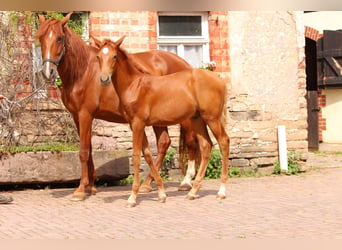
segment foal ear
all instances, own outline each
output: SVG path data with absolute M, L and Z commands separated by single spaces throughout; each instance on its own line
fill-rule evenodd
M 96 38 L 92 35 L 90 35 L 90 38 L 92 38 L 94 42 L 98 49 L 99 47 L 100 49 L 102 42 L 98 39 Z
M 123 36 L 118 40 L 115 42 L 116 47 L 119 47 L 125 38 L 125 35 Z
M 40 24 L 41 24 L 45 22 L 45 17 L 43 15 L 39 14 L 38 15 L 38 19 Z
M 61 21 L 63 27 L 68 21 L 69 21 L 70 17 L 72 14 L 72 12 L 68 13 Z

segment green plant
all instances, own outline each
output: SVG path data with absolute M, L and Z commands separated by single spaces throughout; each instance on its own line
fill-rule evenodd
M 221 171 L 222 157 L 220 151 L 217 149 L 213 149 L 211 153 L 211 154 L 207 168 L 205 175 L 205 179 L 217 179 L 220 177 Z
M 79 150 L 79 146 L 74 145 L 62 144 L 42 144 L 44 145 L 32 146 L 26 146 L 22 145 L 18 146 L 6 146 L 0 147 L 0 153 L 4 154 L 5 152 L 12 154 L 24 152 L 30 152 L 49 151 L 53 152 L 70 151 L 77 151 Z
M 240 177 L 242 176 L 240 168 L 234 167 L 228 170 L 230 171 L 228 173 L 229 177 Z
M 297 152 L 292 151 L 288 153 L 288 170 L 283 172 L 286 174 L 291 175 L 299 174 L 297 173 L 301 172 L 301 166 L 300 161 L 301 157 L 301 153 L 297 153 Z M 277 160 L 274 164 L 274 169 L 272 173 L 275 174 L 281 174 L 282 172 L 280 166 L 280 162 L 278 161 Z
M 62 87 L 62 82 L 60 78 L 61 77 L 57 77 L 54 84 L 56 87 Z
M 163 180 L 168 180 L 169 178 L 169 172 L 168 174 L 169 169 L 171 169 L 175 167 L 175 160 L 176 150 L 173 148 L 169 148 L 167 152 L 164 157 L 161 169 L 160 174 Z

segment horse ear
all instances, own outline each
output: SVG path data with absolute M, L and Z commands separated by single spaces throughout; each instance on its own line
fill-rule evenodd
M 92 35 L 90 35 L 90 39 L 91 37 L 97 47 L 100 48 L 102 43 L 99 39 L 96 38 Z
M 115 44 L 118 48 L 119 47 L 125 38 L 125 35 L 123 36 L 118 40 L 115 42 Z
M 72 12 L 68 13 L 61 21 L 62 23 L 62 27 L 63 26 L 69 21 L 70 17 L 72 14 Z
M 41 24 L 45 22 L 45 17 L 43 15 L 39 14 L 38 15 L 38 19 L 40 24 Z

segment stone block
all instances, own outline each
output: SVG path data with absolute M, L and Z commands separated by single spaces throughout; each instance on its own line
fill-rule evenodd
M 12 155 L 3 155 L 0 161 L 0 184 L 27 183 L 43 183 L 66 182 L 79 180 L 81 175 L 81 165 L 79 159 L 79 151 L 74 151 L 72 152 L 37 152 L 19 153 Z M 117 180 L 125 178 L 129 175 L 129 159 L 126 151 L 112 150 L 114 151 L 93 151 L 93 158 L 98 179 L 113 180 Z

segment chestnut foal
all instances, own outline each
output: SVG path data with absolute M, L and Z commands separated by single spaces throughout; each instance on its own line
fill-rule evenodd
M 101 71 L 100 80 L 106 82 L 111 79 L 119 98 L 126 119 L 130 124 L 133 134 L 133 152 L 134 180 L 131 194 L 127 202 L 128 207 L 136 206 L 136 199 L 139 187 L 140 151 L 149 145 L 144 135 L 144 127 L 149 126 L 167 126 L 180 123 L 185 120 L 190 120 L 193 129 L 196 133 L 201 153 L 201 163 L 192 188 L 187 195 L 187 199 L 194 199 L 204 177 L 211 151 L 212 145 L 206 126 L 207 124 L 218 142 L 222 156 L 221 184 L 217 195 L 217 199 L 224 199 L 226 194 L 226 184 L 228 176 L 229 138 L 224 128 L 223 118 L 225 117 L 226 85 L 215 73 L 201 69 L 190 69 L 164 76 L 153 76 L 144 74 L 136 68 L 134 60 L 120 46 L 124 37 L 115 42 L 107 39 L 102 42 L 95 40 L 100 49 L 97 55 Z M 160 201 L 164 202 L 166 198 L 162 180 L 151 161 L 154 177 L 159 190 L 158 195 Z

